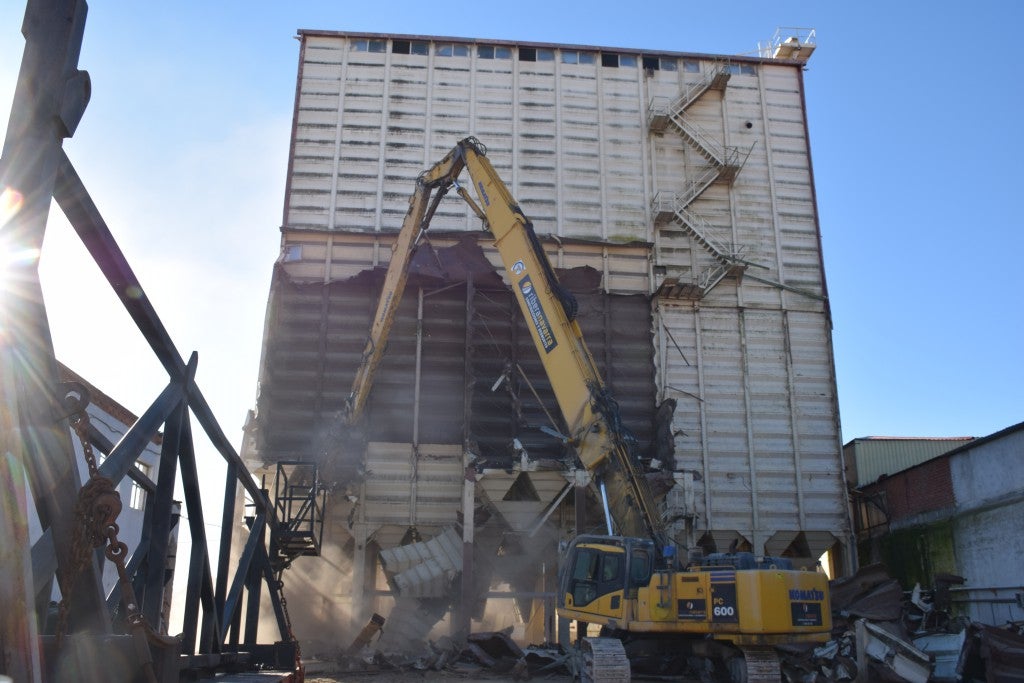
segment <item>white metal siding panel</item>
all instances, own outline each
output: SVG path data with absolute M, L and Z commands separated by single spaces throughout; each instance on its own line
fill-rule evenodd
M 649 240 L 650 228 L 645 202 L 643 156 L 640 151 L 645 143 L 644 121 L 646 117 L 646 107 L 639 96 L 640 86 L 638 67 L 618 68 L 598 67 L 600 80 L 600 97 L 598 105 L 602 121 L 601 152 L 605 238 L 612 241 Z
M 837 423 L 834 416 L 834 391 L 825 318 L 819 314 L 731 309 L 700 309 L 661 302 L 658 319 L 672 337 L 660 345 L 659 379 L 665 396 L 678 400 L 673 426 L 676 433 L 676 457 L 679 468 L 696 473 L 698 532 L 737 530 L 750 540 L 764 542 L 777 530 L 823 531 L 844 539 L 847 529 Z
M 803 492 L 804 512 L 808 529 L 831 530 L 836 536 L 843 538 L 841 522 L 846 523 L 845 491 L 841 455 L 838 445 L 840 441 L 834 371 L 831 360 L 831 344 L 828 322 L 823 315 L 804 312 L 789 312 L 787 316 L 789 352 L 793 378 L 792 399 L 796 406 L 797 421 L 794 429 L 799 438 L 801 456 L 799 484 Z
M 307 39 L 299 101 L 287 223 L 290 227 L 368 230 L 396 228 L 405 212 L 406 189 L 420 171 L 467 134 L 477 135 L 490 151 L 491 160 L 542 232 L 589 239 L 649 240 L 643 156 L 646 103 L 641 95 L 644 80 L 660 81 L 667 92 L 678 86 L 675 72 L 644 79 L 639 67 L 612 69 L 594 65 L 479 58 L 474 47 L 471 57 L 425 56 L 353 51 L 345 36 L 319 36 Z M 445 203 L 434 221 L 437 229 L 478 229 L 478 222 L 463 205 Z
M 371 442 L 367 446 L 365 461 L 366 471 L 362 496 L 364 507 L 362 520 L 373 526 L 386 524 L 434 526 L 455 523 L 457 511 L 461 510 L 463 471 L 461 445 L 421 444 L 415 455 L 411 444 Z

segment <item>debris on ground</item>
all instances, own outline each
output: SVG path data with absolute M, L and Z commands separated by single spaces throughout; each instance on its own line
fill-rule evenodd
M 948 587 L 965 583 L 962 576 L 936 575 L 934 591 L 925 591 L 919 586 L 907 594 L 881 565 L 871 565 L 848 577 L 831 582 L 833 637 L 824 644 L 796 644 L 776 648 L 785 683 L 807 683 L 879 681 L 885 683 L 992 683 L 1012 680 L 1024 683 L 1024 623 L 1001 627 L 978 624 L 951 614 Z M 444 637 L 427 643 L 412 654 L 380 651 L 383 640 L 369 642 L 383 630 L 384 619 L 375 614 L 353 643 L 336 657 L 336 663 L 342 673 L 365 674 L 392 672 L 419 672 L 433 676 L 441 672 L 465 679 L 499 678 L 518 681 L 549 677 L 576 677 L 579 672 L 576 651 L 552 643 L 521 648 L 511 637 L 511 627 L 501 631 L 474 633 L 462 639 Z M 676 667 L 665 667 L 670 658 L 665 651 L 630 652 L 635 675 L 642 673 L 666 680 L 684 675 L 703 681 L 718 680 L 709 661 L 693 658 Z M 662 669 L 649 671 L 643 664 L 660 660 Z
M 875 564 L 860 569 L 855 575 L 830 582 L 833 625 L 832 640 L 820 646 L 791 646 L 778 648 L 783 674 L 787 683 L 818 683 L 824 681 L 878 681 L 886 683 L 955 683 L 993 683 L 997 681 L 1024 681 L 1024 636 L 1020 625 L 1010 624 L 1004 628 L 977 624 L 951 614 L 949 588 L 966 582 L 963 577 L 947 574 L 935 575 L 934 591 L 923 591 L 919 584 L 907 595 L 881 564 Z
M 512 628 L 500 631 L 469 634 L 463 642 L 447 637 L 429 642 L 424 651 L 416 654 L 384 653 L 365 645 L 357 655 L 347 651 L 336 659 L 341 670 L 347 672 L 379 670 L 448 671 L 470 677 L 487 674 L 506 674 L 517 680 L 528 680 L 534 676 L 557 675 L 570 675 L 570 656 L 558 645 L 533 646 L 523 649 L 511 639 Z

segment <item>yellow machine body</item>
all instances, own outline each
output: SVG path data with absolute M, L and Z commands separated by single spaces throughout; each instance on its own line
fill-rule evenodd
M 613 633 L 684 634 L 712 637 L 739 645 L 758 645 L 827 640 L 832 627 L 826 575 L 820 573 L 773 566 L 778 560 L 756 558 L 748 552 L 709 558 L 713 564 L 680 569 L 655 569 L 656 553 L 652 543 L 644 539 L 614 537 L 581 536 L 570 546 L 560 583 L 559 610 L 561 617 L 598 625 Z

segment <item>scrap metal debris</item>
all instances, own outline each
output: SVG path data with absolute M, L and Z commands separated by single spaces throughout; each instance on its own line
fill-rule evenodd
M 830 582 L 833 623 L 832 640 L 820 646 L 794 646 L 778 648 L 786 683 L 819 683 L 827 681 L 844 681 L 896 683 L 969 683 L 1024 682 L 1024 624 L 1010 624 L 1006 627 L 986 626 L 953 616 L 950 610 L 949 586 L 964 584 L 965 578 L 948 574 L 936 575 L 934 591 L 923 591 L 919 585 L 907 595 L 883 566 L 876 564 L 861 569 L 855 575 Z

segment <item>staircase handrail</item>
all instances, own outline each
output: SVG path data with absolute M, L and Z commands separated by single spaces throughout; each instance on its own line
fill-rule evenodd
M 656 115 L 663 115 L 667 116 L 675 113 L 679 113 L 699 98 L 726 69 L 725 64 L 717 64 L 709 71 L 703 72 L 701 79 L 689 85 L 678 95 L 674 98 L 659 96 L 652 97 L 648 109 L 649 120 Z

